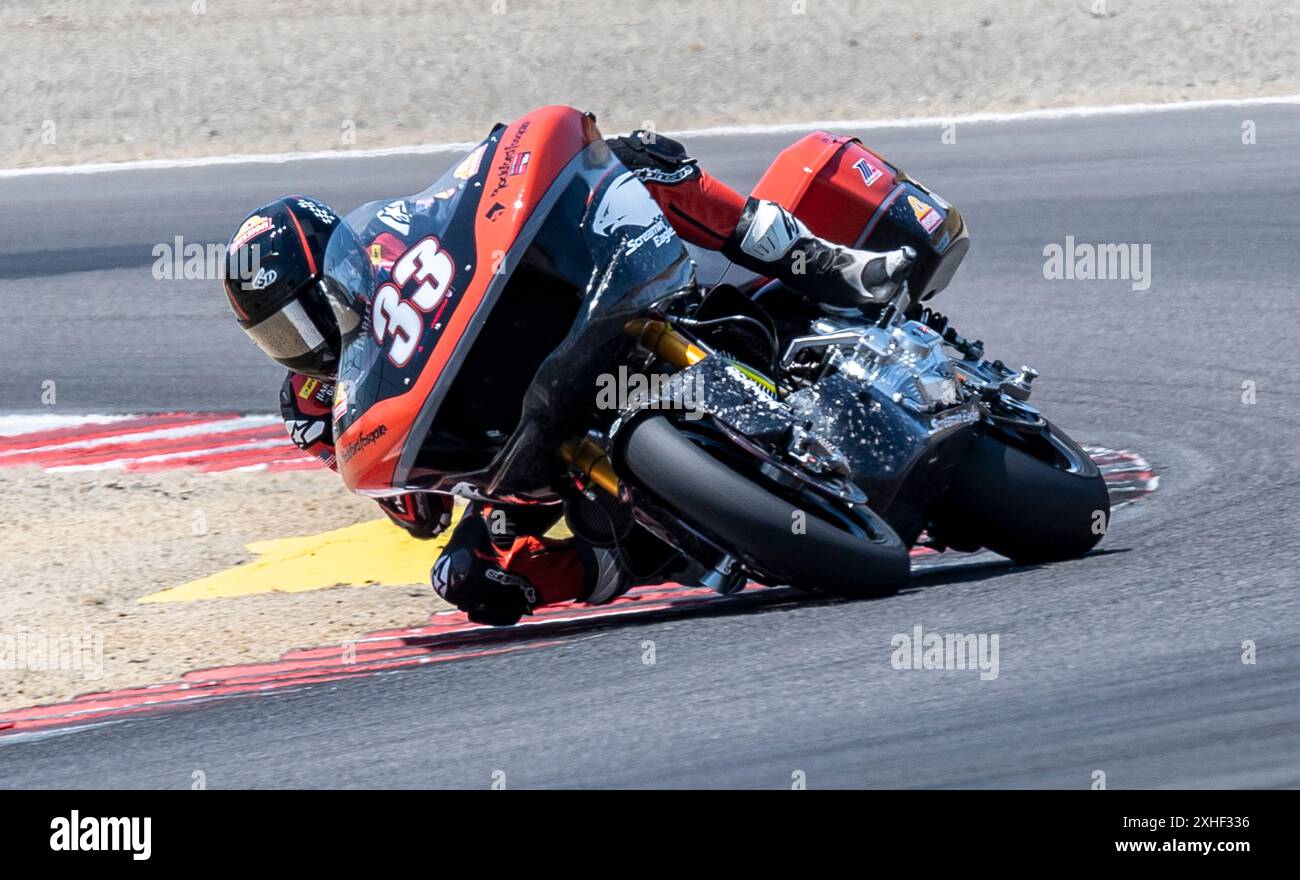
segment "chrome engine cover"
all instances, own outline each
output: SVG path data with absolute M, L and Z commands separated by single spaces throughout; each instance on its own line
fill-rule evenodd
M 859 343 L 851 348 L 837 347 L 829 352 L 828 366 L 861 383 L 870 386 L 883 396 L 917 413 L 932 413 L 963 403 L 965 397 L 944 346 L 942 337 L 924 324 L 914 321 L 904 321 L 884 328 L 871 325 L 855 325 L 830 319 L 819 319 L 812 326 L 815 335 L 854 333 L 859 337 Z

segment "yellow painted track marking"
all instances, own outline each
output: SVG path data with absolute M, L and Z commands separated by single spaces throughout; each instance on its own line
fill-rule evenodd
M 453 516 L 453 526 L 435 539 L 421 540 L 410 537 L 404 530 L 383 518 L 314 535 L 256 542 L 246 546 L 257 558 L 251 562 L 143 597 L 139 603 L 185 602 L 279 592 L 292 593 L 341 586 L 396 586 L 429 583 L 429 571 L 446 544 L 464 508 L 459 504 Z M 562 521 L 547 535 L 562 538 L 571 536 Z
M 178 602 L 242 596 L 274 592 L 299 592 L 338 586 L 390 586 L 428 583 L 430 568 L 446 543 L 451 530 L 432 540 L 417 540 L 384 518 L 315 535 L 271 540 L 248 544 L 247 549 L 258 557 L 251 562 L 143 597 L 141 603 Z

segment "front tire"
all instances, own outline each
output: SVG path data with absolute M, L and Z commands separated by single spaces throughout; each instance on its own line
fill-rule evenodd
M 933 511 L 930 532 L 938 541 L 954 549 L 970 551 L 985 547 L 1022 564 L 1050 563 L 1084 556 L 1099 542 L 1109 522 L 1110 503 L 1106 485 L 1096 465 L 1073 440 L 1049 423 L 1041 435 L 1018 438 L 981 434 L 974 439 L 947 492 Z
M 907 547 L 885 522 L 866 509 L 839 512 L 810 503 L 794 503 L 774 493 L 704 450 L 662 415 L 652 415 L 633 425 L 623 446 L 622 461 L 636 481 L 661 502 L 740 557 L 791 586 L 853 598 L 875 597 L 892 594 L 907 581 L 911 565 Z

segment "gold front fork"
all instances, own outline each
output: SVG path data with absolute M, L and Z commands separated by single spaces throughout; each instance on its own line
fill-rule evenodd
M 604 448 L 597 441 L 590 437 L 567 439 L 561 446 L 560 452 L 565 461 L 576 470 L 584 479 L 594 483 L 615 497 L 620 497 L 620 484 Z
M 637 341 L 638 345 L 679 369 L 683 369 L 698 363 L 709 356 L 710 352 L 701 346 L 674 330 L 668 322 L 649 319 L 636 319 L 625 324 L 625 332 Z
M 666 321 L 647 319 L 636 319 L 625 324 L 625 332 L 637 341 L 639 346 L 679 369 L 683 369 L 698 363 L 710 355 L 709 351 L 676 331 Z M 594 483 L 615 497 L 620 497 L 621 486 L 605 450 L 597 440 L 589 437 L 571 438 L 561 445 L 560 453 L 564 460 L 578 472 L 582 478 Z

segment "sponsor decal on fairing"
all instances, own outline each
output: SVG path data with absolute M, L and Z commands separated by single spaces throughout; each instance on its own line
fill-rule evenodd
M 908 202 L 918 222 L 927 233 L 932 233 L 943 221 L 942 215 L 932 206 L 911 195 L 907 195 Z
M 377 213 L 377 219 L 403 236 L 409 236 L 411 216 L 404 200 L 397 200 L 388 204 Z
M 869 187 L 878 181 L 884 174 L 883 169 L 877 167 L 864 157 L 858 160 L 853 166 L 862 175 L 865 185 Z

